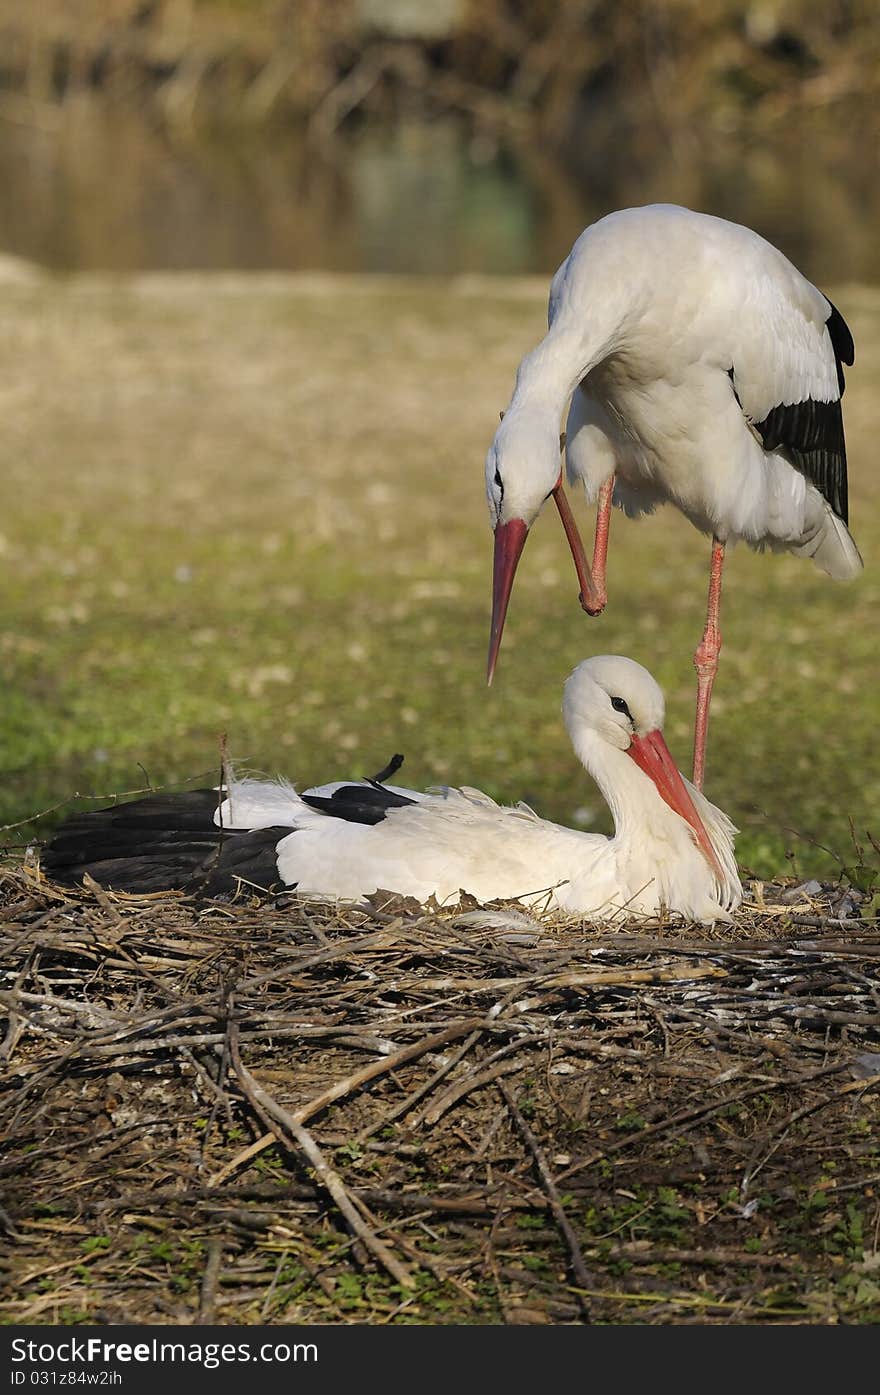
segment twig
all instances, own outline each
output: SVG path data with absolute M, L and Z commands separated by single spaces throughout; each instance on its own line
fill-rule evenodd
M 331 1086 L 306 1104 L 299 1107 L 289 1116 L 299 1125 L 321 1111 L 331 1103 L 379 1076 L 390 1072 L 402 1065 L 442 1046 L 447 1042 L 470 1031 L 480 1023 L 480 1019 L 465 1019 L 443 1030 L 366 1067 Z M 227 1163 L 209 1181 L 210 1186 L 218 1186 L 240 1166 L 249 1161 L 276 1140 L 273 1133 L 263 1136 Z
M 215 1322 L 216 1292 L 223 1252 L 222 1240 L 215 1237 L 209 1241 L 206 1263 L 201 1286 L 199 1308 L 195 1321 L 200 1324 L 209 1325 Z
M 0 1061 L 9 1061 L 24 1028 L 22 1018 L 16 1010 L 22 986 L 31 972 L 35 955 L 35 951 L 27 956 L 9 994 L 0 994 L 0 1002 L 8 998 L 8 1024 L 6 1034 L 0 1048 Z
M 793 1111 L 777 1126 L 775 1139 L 762 1159 L 754 1165 L 747 1165 L 740 1186 L 740 1194 L 745 1197 L 753 1180 L 781 1145 L 793 1125 L 801 1119 L 822 1109 L 827 1107 L 841 1097 L 857 1091 L 866 1091 L 880 1084 L 880 1073 L 847 1083 L 828 1096 L 817 1101 L 813 1101 Z
M 294 1111 L 293 1118 L 301 1124 L 324 1109 L 331 1103 L 381 1075 L 389 1073 L 404 1064 L 436 1049 L 484 1024 L 477 1018 L 467 1018 L 444 1029 L 370 1065 L 334 1084 L 307 1103 Z
M 848 1063 L 838 1061 L 829 1066 L 825 1066 L 794 1079 L 784 1078 L 777 1081 L 764 1079 L 760 1084 L 720 1100 L 714 1100 L 692 1109 L 678 1111 L 664 1120 L 649 1126 L 572 1164 L 559 1177 L 558 1181 L 583 1171 L 607 1157 L 636 1143 L 641 1145 L 646 1138 L 658 1135 L 678 1126 L 718 1112 L 746 1099 L 775 1089 L 790 1088 L 847 1069 Z
M 521 1058 L 517 1057 L 511 1060 L 502 1061 L 488 1068 L 471 1073 L 462 1081 L 456 1083 L 418 1117 L 417 1124 L 432 1126 L 451 1108 L 467 1095 L 507 1074 L 512 1074 L 519 1070 L 522 1064 Z
M 356 1138 L 359 1143 L 364 1142 L 410 1111 L 415 1104 L 428 1093 L 464 1058 L 475 1043 L 479 1040 L 481 1033 L 479 1029 L 470 1034 L 462 1045 L 444 1061 L 431 1077 L 415 1089 L 389 1111 L 357 1134 Z
M 611 986 L 634 986 L 644 983 L 688 981 L 707 978 L 727 978 L 727 970 L 711 964 L 698 965 L 674 965 L 656 969 L 617 969 L 547 975 L 538 972 L 517 978 L 457 979 L 448 977 L 438 978 L 419 978 L 416 983 L 420 991 L 445 992 L 497 992 L 514 987 L 523 993 L 529 990 L 574 989 L 606 985 Z M 400 990 L 406 990 L 406 982 L 397 984 Z
M 533 1157 L 538 1174 L 547 1196 L 551 1212 L 568 1248 L 574 1278 L 580 1289 L 585 1290 L 595 1287 L 596 1278 L 587 1270 L 579 1244 L 564 1209 L 560 1196 L 541 1149 L 538 1143 L 505 1083 L 499 1079 L 498 1087 L 516 1127 Z M 590 1322 L 590 1310 L 585 1296 L 578 1295 L 585 1322 Z
M 403 1287 L 412 1287 L 413 1280 L 408 1270 L 400 1264 L 386 1246 L 365 1222 L 359 1210 L 351 1200 L 337 1172 L 329 1165 L 311 1134 L 300 1124 L 260 1085 L 243 1064 L 239 1053 L 238 1024 L 232 1020 L 229 1030 L 229 1042 L 234 1071 L 244 1092 L 259 1115 L 275 1133 L 282 1145 L 293 1146 L 303 1153 L 353 1231 L 383 1268 Z
M 267 1132 L 250 1145 L 237 1154 L 207 1180 L 206 1185 L 212 1189 L 219 1187 L 240 1168 L 278 1141 L 275 1132 Z

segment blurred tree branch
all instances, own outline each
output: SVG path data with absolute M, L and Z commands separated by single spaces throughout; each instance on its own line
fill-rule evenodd
M 874 0 L 738 0 L 451 0 L 441 20 L 419 23 L 419 7 L 408 0 L 42 0 L 38 7 L 0 0 L 0 107 L 15 102 L 17 112 L 62 106 L 73 97 L 140 107 L 166 124 L 307 121 L 313 133 L 326 137 L 363 111 L 393 119 L 402 107 L 460 112 L 481 134 L 527 141 L 558 152 L 586 137 L 597 114 L 616 110 L 655 125 L 670 143 L 687 142 L 689 130 L 761 129 L 792 108 L 822 109 L 847 100 L 874 107 L 880 80 L 880 15 Z

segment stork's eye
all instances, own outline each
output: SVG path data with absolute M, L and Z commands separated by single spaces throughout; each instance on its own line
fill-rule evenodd
M 634 722 L 626 701 L 620 697 L 611 697 L 611 703 L 613 708 L 617 711 L 623 714 L 628 718 L 630 722 Z

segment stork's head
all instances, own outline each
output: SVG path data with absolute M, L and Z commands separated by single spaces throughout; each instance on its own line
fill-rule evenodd
M 725 885 L 726 874 L 722 869 L 718 854 L 694 799 L 708 807 L 696 791 L 692 794 L 669 752 L 662 731 L 666 708 L 662 691 L 647 669 L 631 659 L 616 655 L 595 656 L 579 664 L 566 681 L 563 700 L 563 716 L 572 741 L 583 759 L 585 734 L 594 733 L 607 746 L 627 754 L 651 781 L 664 802 L 687 823 L 720 885 Z
M 610 745 L 620 750 L 630 752 L 634 739 L 643 740 L 648 734 L 662 731 L 665 717 L 665 704 L 662 690 L 649 672 L 634 660 L 618 655 L 599 655 L 583 661 L 573 671 L 564 685 L 563 714 L 571 738 L 575 742 L 579 731 L 592 730 Z
M 528 411 L 512 411 L 503 417 L 486 457 L 486 484 L 491 524 L 494 530 L 493 605 L 487 679 L 492 681 L 517 565 L 530 528 L 548 499 L 553 496 L 557 504 L 578 574 L 582 600 L 591 593 L 592 583 L 582 544 L 562 486 L 560 452 L 564 442 L 552 417 Z
M 503 415 L 486 458 L 486 484 L 491 524 L 496 529 L 512 521 L 522 522 L 527 529 L 532 525 L 560 477 L 560 437 L 553 420 L 523 411 L 512 411 Z

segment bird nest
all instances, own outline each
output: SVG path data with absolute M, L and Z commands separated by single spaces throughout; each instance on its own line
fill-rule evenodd
M 860 916 L 859 894 L 832 887 L 755 884 L 734 924 L 708 929 L 634 920 L 619 928 L 527 916 L 513 907 L 430 909 L 384 894 L 348 910 L 283 897 L 202 902 L 174 894 L 134 896 L 58 888 L 19 866 L 0 877 L 0 937 L 5 1018 L 0 1099 L 3 1259 L 7 1274 L 6 1320 L 18 1323 L 547 1323 L 839 1322 L 880 1319 L 880 1172 L 876 1136 L 880 1075 L 877 922 Z

